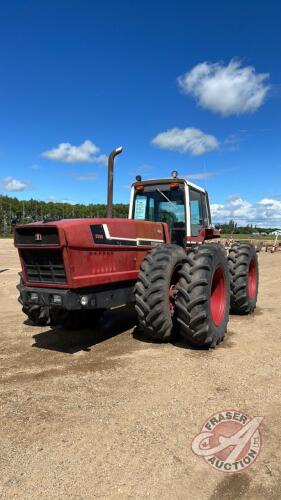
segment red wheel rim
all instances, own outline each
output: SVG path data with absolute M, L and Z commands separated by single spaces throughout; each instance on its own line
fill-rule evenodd
M 170 286 L 169 292 L 168 297 L 169 295 L 169 308 L 171 316 L 173 316 L 175 311 L 175 304 L 177 292 L 176 285 L 174 285 L 174 284 Z
M 215 325 L 218 326 L 223 322 L 226 305 L 226 290 L 225 275 L 223 270 L 221 267 L 217 267 L 215 271 L 213 276 L 211 289 L 210 308 L 212 320 Z
M 257 286 L 257 272 L 255 259 L 253 258 L 250 263 L 249 267 L 248 276 L 248 293 L 249 297 L 251 300 L 255 298 Z

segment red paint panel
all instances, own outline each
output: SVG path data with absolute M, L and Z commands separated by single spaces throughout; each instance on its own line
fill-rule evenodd
M 120 219 L 78 219 L 74 220 L 64 220 L 49 224 L 58 228 L 60 243 L 62 252 L 67 279 L 67 284 L 41 283 L 35 283 L 27 282 L 25 273 L 23 272 L 24 283 L 30 286 L 56 288 L 75 288 L 88 287 L 97 285 L 137 279 L 140 265 L 151 246 L 147 245 L 127 244 L 118 245 L 106 244 L 101 245 L 94 243 L 90 225 L 106 224 L 111 238 L 125 238 L 145 240 L 159 240 L 170 241 L 167 225 L 162 223 Z M 39 230 L 43 223 L 31 224 Z M 40 251 L 35 243 L 30 249 Z M 53 248 L 47 247 L 50 252 Z
M 198 236 L 187 236 L 186 238 L 186 242 L 189 243 L 203 243 L 203 241 L 210 239 L 220 238 L 220 230 L 214 229 L 210 229 L 202 228 Z

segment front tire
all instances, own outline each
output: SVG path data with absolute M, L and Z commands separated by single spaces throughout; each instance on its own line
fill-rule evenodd
M 47 307 L 35 305 L 24 305 L 22 309 L 23 312 L 27 315 L 29 320 L 36 326 L 45 326 L 51 324 L 51 320 L 49 308 Z
M 176 303 L 179 332 L 189 344 L 193 346 L 206 348 L 213 347 L 222 340 L 225 334 L 229 317 L 230 289 L 229 277 L 227 261 L 223 251 L 218 244 L 203 244 L 196 247 L 189 252 L 187 256 L 187 261 L 183 266 L 180 272 L 180 279 L 177 287 L 178 291 Z

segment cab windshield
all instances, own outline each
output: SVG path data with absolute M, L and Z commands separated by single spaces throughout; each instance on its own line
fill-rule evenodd
M 159 189 L 151 191 L 145 191 L 141 193 L 137 193 L 135 196 L 133 210 L 133 219 L 151 221 L 163 222 L 167 223 L 170 231 L 172 241 L 180 239 L 184 236 L 186 219 L 185 212 L 185 198 L 184 189 L 180 188 L 172 190 L 159 186 Z

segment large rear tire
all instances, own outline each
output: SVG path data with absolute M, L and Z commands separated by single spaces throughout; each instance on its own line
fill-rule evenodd
M 251 243 L 234 243 L 230 249 L 228 257 L 228 263 L 230 276 L 231 296 L 230 305 L 232 313 L 244 315 L 252 313 L 256 307 L 258 292 L 259 272 L 258 265 L 258 261 L 255 248 Z
M 135 294 L 135 308 L 138 316 L 139 326 L 142 336 L 150 340 L 157 341 L 166 341 L 170 340 L 174 332 L 175 300 L 176 286 L 179 279 L 179 272 L 183 263 L 186 259 L 186 253 L 179 245 L 167 244 L 156 247 L 149 253 L 146 256 L 140 267 L 140 273 L 134 290 Z
M 203 244 L 191 250 L 187 255 L 187 261 L 183 266 L 180 272 L 180 280 L 177 286 L 178 292 L 176 301 L 177 317 L 177 321 L 179 328 L 179 332 L 190 345 L 204 348 L 215 347 L 223 338 L 226 331 L 229 315 L 230 291 L 229 276 L 227 260 L 223 251 L 218 244 Z

